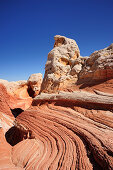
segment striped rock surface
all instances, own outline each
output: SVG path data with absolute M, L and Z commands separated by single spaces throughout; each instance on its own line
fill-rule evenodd
M 12 152 L 12 160 L 14 165 L 23 168 L 31 170 L 32 169 L 49 169 L 53 170 L 58 169 L 64 170 L 68 169 L 92 170 L 92 169 L 99 170 L 104 169 L 109 170 L 113 170 L 113 115 L 112 111 L 113 107 L 104 108 L 102 104 L 96 106 L 96 102 L 88 104 L 83 102 L 81 103 L 74 100 L 70 102 L 67 100 L 56 100 L 36 100 L 33 106 L 28 110 L 24 112 L 17 117 L 15 122 L 15 126 L 21 130 L 26 131 L 26 137 L 23 137 L 24 139 L 13 147 Z M 112 104 L 109 106 L 113 106 Z

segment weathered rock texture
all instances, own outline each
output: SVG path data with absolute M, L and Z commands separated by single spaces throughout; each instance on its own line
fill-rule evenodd
M 0 85 L 0 112 L 4 112 L 3 113 L 11 115 L 10 107 L 9 106 L 9 102 L 8 104 L 9 100 L 9 96 L 5 87 L 1 84 Z
M 28 86 L 28 90 L 29 94 L 33 97 L 39 94 L 42 82 L 42 74 L 40 73 L 35 73 L 37 74 L 32 74 L 29 78 L 27 82 Z
M 71 91 L 78 90 L 77 85 L 78 83 L 78 85 L 82 83 L 89 84 L 96 84 L 98 80 L 98 82 L 102 81 L 106 81 L 113 78 L 113 44 L 106 48 L 98 51 L 93 52 L 89 57 L 82 57 L 81 58 L 79 49 L 75 41 L 66 37 L 57 35 L 56 37 L 55 35 L 55 41 L 54 48 L 49 52 L 47 62 L 45 66 L 45 74 L 42 85 L 41 92 L 45 92 L 50 93 L 61 91 Z
M 9 105 L 11 109 L 17 108 L 21 108 L 21 109 L 25 110 L 30 107 L 31 103 L 32 103 L 32 99 L 29 95 L 28 92 L 28 88 L 27 81 L 24 81 L 20 80 L 22 81 L 13 82 L 9 82 L 6 80 L 4 80 L 0 79 L 0 83 L 4 85 L 5 86 L 10 99 L 11 100 L 7 100 L 9 101 Z
M 83 95 L 82 102 L 71 101 L 68 99 L 66 100 L 62 99 L 57 101 L 53 99 L 54 100 L 46 100 L 44 103 L 44 100 L 36 100 L 33 107 L 16 118 L 18 124 L 25 126 L 33 132 L 35 137 L 34 139 L 28 139 L 21 142 L 13 147 L 12 158 L 14 164 L 27 169 L 60 169 L 64 170 L 69 169 L 75 170 L 74 169 L 86 170 L 89 169 L 104 169 L 113 170 L 113 115 L 112 111 L 110 104 L 106 111 L 104 106 L 104 102 L 98 105 L 95 98 L 95 103 L 90 103 L 86 102 Z M 19 153 L 24 150 L 24 155 Z M 113 108 L 113 103 L 111 105 Z
M 42 85 L 41 91 L 44 92 L 56 92 L 62 90 L 72 90 L 72 88 L 75 84 L 78 79 L 78 73 L 81 71 L 83 63 L 86 58 L 80 57 L 80 52 L 78 46 L 74 40 L 67 38 L 63 36 L 58 35 L 54 37 L 55 41 L 54 48 L 49 52 L 47 61 L 45 67 L 45 74 L 44 79 Z
M 33 100 L 31 107 L 17 116 L 15 121 L 11 114 L 10 107 L 11 94 L 7 93 L 6 88 L 2 85 L 0 85 L 0 138 L 2 139 L 0 143 L 0 169 L 5 170 L 5 169 L 44 170 L 50 169 L 51 170 L 76 170 L 113 170 L 113 80 L 112 69 L 113 71 L 112 63 L 113 65 L 112 55 L 113 45 L 93 53 L 89 58 L 85 58 L 80 57 L 78 46 L 76 45 L 75 41 L 69 39 L 62 36 L 56 36 L 55 39 L 54 49 L 49 53 L 46 68 L 45 76 L 43 81 L 40 95 L 36 96 Z M 67 91 L 74 91 L 72 92 L 64 92 L 66 88 Z M 104 74 L 106 72 L 110 74 Z M 3 137 L 5 132 L 5 138 Z M 76 89 L 76 91 L 72 90 Z
M 11 156 L 12 148 L 6 141 L 5 136 L 5 134 L 13 125 L 14 118 L 11 112 L 9 104 L 10 103 L 10 99 L 11 99 L 8 93 L 7 92 L 6 88 L 2 85 L 4 84 L 0 84 L 0 169 L 3 170 L 7 169 L 8 170 L 21 170 L 21 168 L 15 166 L 12 162 Z
M 0 169 L 3 170 L 22 170 L 23 168 L 16 167 L 13 163 L 11 157 L 12 147 L 6 142 L 3 131 L 2 132 L 2 128 L 0 128 Z
M 25 90 L 26 88 L 26 93 L 24 92 L 22 92 L 21 96 L 24 97 L 28 97 L 27 90 L 27 81 L 23 80 L 18 81 L 14 82 L 13 80 L 13 82 L 9 82 L 6 80 L 4 80 L 0 79 L 0 83 L 2 83 L 6 88 L 8 92 L 9 93 L 16 96 L 21 97 L 18 95 L 20 95 L 19 91 L 24 88 Z
M 41 86 L 42 80 L 42 74 L 40 73 L 35 73 L 37 74 L 33 74 L 29 77 L 28 81 L 22 80 L 14 82 L 13 80 L 13 82 L 9 82 L 6 80 L 4 80 L 0 79 L 0 83 L 4 85 L 5 86 L 10 97 L 11 98 L 10 102 L 9 106 L 10 104 L 11 109 L 17 108 L 21 108 L 21 109 L 25 110 L 30 107 L 30 106 L 32 102 L 32 98 L 30 97 L 34 97 L 38 94 L 39 94 Z
M 79 78 L 87 81 L 87 82 L 92 80 L 96 81 L 103 80 L 107 80 L 113 78 L 113 44 L 110 45 L 110 46 L 104 49 L 97 51 L 96 51 L 90 55 L 88 59 L 86 60 L 85 65 L 81 71 L 79 75 Z

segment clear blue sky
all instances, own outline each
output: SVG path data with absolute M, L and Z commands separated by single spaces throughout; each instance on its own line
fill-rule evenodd
M 113 0 L 0 0 L 0 79 L 6 79 L 10 81 L 15 81 L 25 79 L 26 81 L 31 74 L 40 72 L 44 74 L 44 69 L 47 58 L 48 52 L 53 48 L 54 40 L 54 35 L 58 34 L 63 35 L 76 40 L 77 44 L 79 45 L 80 51 L 82 56 L 89 56 L 93 52 L 100 49 L 104 48 L 112 43 L 113 43 Z

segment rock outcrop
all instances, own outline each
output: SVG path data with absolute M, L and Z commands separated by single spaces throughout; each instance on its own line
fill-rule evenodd
M 86 58 L 80 57 L 80 52 L 78 46 L 74 40 L 67 38 L 63 36 L 58 35 L 53 38 L 55 39 L 54 48 L 49 52 L 47 61 L 45 67 L 45 74 L 42 85 L 41 90 L 43 92 L 47 92 L 52 93 L 50 92 L 55 92 L 63 90 L 72 90 L 75 84 L 78 79 L 78 73 L 81 71 L 83 63 Z
M 50 94 L 42 93 L 42 94 L 35 97 L 33 102 L 37 101 L 38 100 L 45 100 L 43 101 L 48 100 L 46 101 L 51 100 L 55 101 L 62 100 L 73 101 L 81 103 L 85 102 L 88 103 L 97 103 L 101 104 L 110 105 L 112 110 L 113 100 L 113 94 L 105 93 L 98 91 L 95 90 L 96 93 L 95 94 L 93 93 L 88 92 L 84 91 L 67 92 L 62 92 L 58 94 L 54 93 Z
M 27 81 L 23 80 L 18 81 L 14 82 L 15 81 L 9 82 L 6 80 L 4 80 L 0 79 L 0 83 L 4 85 L 6 88 L 8 93 L 9 93 L 15 96 L 20 97 L 20 96 L 24 97 L 28 97 L 27 88 Z M 21 96 L 19 92 L 24 89 L 25 92 L 26 89 L 26 92 L 27 93 L 23 92 L 22 91 Z
M 42 82 L 42 74 L 40 73 L 35 73 L 37 74 L 32 74 L 29 78 L 27 82 L 28 86 L 28 91 L 31 97 L 34 97 L 39 94 Z
M 110 45 L 110 46 L 104 49 L 97 51 L 96 51 L 90 55 L 88 59 L 86 61 L 84 66 L 79 75 L 79 79 L 81 80 L 82 79 L 83 81 L 87 81 L 87 82 L 92 80 L 95 81 L 104 80 L 108 80 L 113 78 L 113 44 Z
M 17 108 L 21 108 L 21 109 L 25 110 L 30 107 L 30 106 L 32 102 L 32 98 L 29 96 L 28 92 L 28 88 L 27 81 L 21 80 L 22 81 L 13 82 L 9 82 L 6 80 L 4 80 L 0 79 L 0 83 L 4 85 L 2 86 L 6 86 L 5 87 L 9 96 L 10 100 L 7 101 L 9 101 L 9 105 L 11 109 Z
M 41 92 L 48 93 L 52 93 L 62 91 L 73 91 L 78 90 L 78 86 L 76 86 L 83 83 L 85 84 L 89 84 L 93 85 L 96 84 L 101 81 L 106 81 L 113 78 L 113 44 L 106 48 L 98 51 L 93 52 L 89 57 L 82 57 L 81 58 L 79 49 L 75 41 L 66 37 L 58 35 L 54 37 L 55 41 L 54 48 L 49 52 L 47 62 L 45 66 L 45 74 L 42 85 L 41 90 Z
M 38 73 L 34 74 L 33 74 L 29 77 L 28 81 L 24 80 L 16 81 L 17 82 L 12 81 L 14 82 L 9 82 L 6 80 L 4 80 L 0 79 L 0 83 L 4 85 L 6 87 L 7 93 L 8 93 L 10 97 L 10 101 L 9 104 L 11 109 L 17 108 L 21 108 L 21 109 L 25 110 L 29 108 L 32 102 L 32 97 L 34 97 L 39 94 L 41 86 L 42 80 L 42 74 Z

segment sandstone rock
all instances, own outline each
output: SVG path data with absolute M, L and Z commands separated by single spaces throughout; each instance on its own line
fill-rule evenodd
M 55 39 L 54 48 L 49 52 L 47 61 L 45 67 L 45 74 L 42 85 L 41 90 L 43 92 L 53 92 L 62 90 L 67 88 L 68 89 L 72 89 L 78 78 L 78 73 L 81 71 L 82 67 L 83 62 L 84 64 L 84 60 L 81 56 L 80 58 L 80 52 L 78 46 L 74 40 L 65 37 L 63 36 L 57 35 L 53 38 Z
M 34 106 L 24 113 L 19 115 L 16 119 L 17 123 L 22 125 L 33 131 L 35 135 L 35 139 L 31 139 L 31 143 L 28 139 L 19 143 L 13 147 L 12 155 L 12 159 L 15 165 L 19 165 L 24 168 L 26 164 L 26 169 L 62 169 L 70 169 L 93 170 L 94 168 L 99 169 L 107 169 L 111 170 L 113 167 L 113 155 L 112 157 L 113 149 L 113 123 L 112 125 L 113 118 L 112 111 L 109 110 L 111 106 L 109 106 L 107 111 L 104 110 L 102 105 L 97 106 L 94 102 L 93 106 L 91 103 L 89 105 L 85 100 L 85 94 L 83 97 L 81 105 L 78 103 L 70 101 L 69 94 L 64 101 L 64 99 L 55 101 L 45 100 L 40 101 Z M 23 154 L 20 154 L 20 150 L 21 152 L 24 150 Z
M 113 107 L 113 95 L 109 94 L 110 93 L 105 93 L 98 91 L 96 91 L 96 94 L 83 91 L 76 91 L 74 92 L 63 92 L 62 94 L 62 92 L 58 94 L 54 93 L 50 94 L 45 93 L 41 93 L 41 95 L 39 95 L 34 98 L 34 103 L 35 101 L 46 100 L 53 100 L 53 101 L 57 100 L 55 101 L 60 100 L 65 100 L 74 102 L 78 102 L 77 101 L 82 103 L 85 102 L 89 103 L 93 103 L 98 104 L 96 103 L 103 104 L 111 105 L 112 109 Z
M 0 169 L 3 170 L 22 170 L 24 169 L 20 167 L 16 167 L 13 163 L 11 158 L 12 150 L 12 146 L 9 145 L 6 141 L 5 136 L 4 138 L 4 134 L 1 128 L 0 130 Z
M 8 115 L 12 116 L 11 111 L 9 105 L 9 101 L 10 99 L 6 89 L 1 83 L 0 86 L 0 112 L 4 113 Z
M 24 110 L 30 107 L 30 106 L 32 102 L 32 98 L 29 96 L 28 91 L 27 81 L 21 80 L 22 81 L 13 82 L 9 82 L 6 80 L 4 80 L 0 79 L 0 83 L 4 85 L 2 86 L 5 86 L 7 90 L 8 96 L 8 105 L 9 105 L 11 109 L 18 108 L 20 108 Z
M 15 81 L 9 82 L 6 80 L 4 80 L 0 79 L 0 83 L 2 83 L 6 88 L 8 93 L 19 98 L 28 98 L 29 96 L 28 91 L 27 93 L 28 86 L 27 85 L 27 81 L 26 80 L 22 80 L 14 82 Z
M 6 80 L 4 80 L 0 79 L 0 83 L 2 83 L 6 88 L 9 93 L 15 93 L 16 90 L 27 84 L 27 81 L 23 80 L 18 81 L 14 82 L 15 81 L 9 82 Z
M 40 73 L 35 73 L 37 74 L 32 74 L 29 78 L 27 82 L 28 84 L 28 89 L 30 94 L 31 92 L 31 97 L 33 93 L 33 96 L 35 96 L 39 94 L 42 82 L 42 74 Z
M 110 45 L 110 46 L 104 49 L 97 51 L 96 51 L 90 55 L 88 59 L 86 60 L 85 65 L 81 71 L 79 75 L 79 78 L 80 80 L 83 79 L 87 81 L 88 80 L 107 80 L 113 78 L 113 44 Z
M 11 112 L 11 104 L 13 108 L 14 107 L 21 107 L 23 101 L 21 100 L 18 101 L 17 98 L 16 98 L 9 93 L 8 92 L 6 88 L 3 84 L 0 84 L 0 168 L 1 170 L 5 169 L 10 170 L 22 170 L 23 168 L 15 166 L 12 161 L 11 154 L 12 156 L 12 146 L 10 146 L 7 142 L 5 138 L 6 136 L 7 131 L 14 126 L 13 123 L 15 118 Z M 8 82 L 3 80 L 2 82 L 8 83 Z M 24 104 L 25 106 L 25 102 L 24 100 Z M 18 138 L 18 135 L 16 132 L 17 136 Z M 20 101 L 20 106 L 19 104 Z M 11 135 L 13 135 L 12 133 Z
M 2 127 L 2 131 L 5 133 L 9 128 L 13 126 L 14 117 L 13 116 L 11 112 L 9 104 L 11 99 L 8 93 L 7 92 L 6 88 L 1 84 L 0 85 L 0 130 Z

